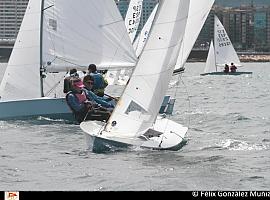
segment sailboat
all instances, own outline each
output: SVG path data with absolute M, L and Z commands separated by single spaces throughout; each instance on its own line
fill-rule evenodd
M 235 75 L 248 74 L 252 74 L 252 72 L 231 72 L 227 73 L 223 72 L 223 71 L 225 64 L 229 65 L 229 67 L 231 63 L 235 63 L 233 64 L 238 67 L 242 66 L 238 56 L 226 31 L 224 27 L 216 15 L 214 17 L 214 43 L 211 39 L 211 41 L 204 71 L 203 76 L 206 75 Z M 218 67 L 221 67 L 222 70 L 219 70 Z
M 164 150 L 179 150 L 185 142 L 184 138 L 187 132 L 188 128 L 167 118 L 159 118 L 158 113 L 165 94 L 167 90 L 177 59 L 185 31 L 189 8 L 190 0 L 160 0 L 158 10 L 153 23 L 148 39 L 131 77 L 124 91 L 107 123 L 102 123 L 94 121 L 86 121 L 79 124 L 85 134 L 88 148 L 95 152 L 101 152 L 110 150 L 116 148 L 137 147 Z
M 112 0 L 42 0 L 29 0 L 27 8 L 11 55 L 2 81 L 0 87 L 0 120 L 4 119 L 25 118 L 29 117 L 42 116 L 54 118 L 72 118 L 72 114 L 66 103 L 64 96 L 62 92 L 63 80 L 66 74 L 70 69 L 75 68 L 79 70 L 86 70 L 89 63 L 95 63 L 99 69 L 104 69 L 133 68 L 137 62 L 137 58 L 134 51 L 125 27 L 124 22 L 114 1 Z M 60 94 L 53 91 L 61 91 Z

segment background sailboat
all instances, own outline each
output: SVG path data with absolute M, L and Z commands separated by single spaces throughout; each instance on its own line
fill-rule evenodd
M 87 142 L 90 148 L 94 151 L 111 146 L 133 145 L 147 148 L 162 149 L 171 149 L 176 150 L 180 148 L 188 128 L 165 118 L 161 119 L 157 118 L 161 103 L 167 90 L 177 59 L 185 30 L 186 23 L 189 9 L 189 0 L 161 0 L 152 28 L 144 49 L 131 77 L 112 115 L 104 127 L 92 121 L 85 122 L 81 123 L 81 128 L 85 133 Z
M 79 0 L 75 1 L 71 0 L 30 0 L 22 23 L 0 87 L 0 119 L 39 116 L 57 117 L 67 115 L 71 116 L 71 113 L 66 103 L 64 98 L 60 98 L 53 90 L 57 90 L 56 86 L 60 87 L 62 92 L 62 82 L 66 72 L 72 68 L 85 70 L 90 63 L 95 63 L 100 69 L 132 67 L 138 62 L 128 35 L 122 18 L 113 0 Z M 52 81 L 54 76 L 56 80 Z M 61 93 L 60 97 L 65 95 Z
M 233 62 L 235 66 L 240 67 L 241 63 L 237 54 L 224 27 L 216 15 L 214 17 L 214 45 L 212 40 L 211 42 L 206 62 L 206 66 L 203 74 L 200 75 L 233 75 L 248 74 L 252 74 L 252 72 L 244 72 L 224 73 L 223 71 L 225 64 L 229 65 L 230 66 Z M 221 66 L 221 69 L 217 68 Z

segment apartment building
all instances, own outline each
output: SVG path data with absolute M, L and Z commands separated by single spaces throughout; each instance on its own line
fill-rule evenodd
M 0 3 L 0 40 L 15 40 L 22 21 L 28 2 L 28 0 L 1 0 Z

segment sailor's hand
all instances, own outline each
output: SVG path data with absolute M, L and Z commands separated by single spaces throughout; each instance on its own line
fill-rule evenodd
M 92 103 L 89 101 L 85 101 L 84 103 L 87 109 L 89 109 L 93 107 Z

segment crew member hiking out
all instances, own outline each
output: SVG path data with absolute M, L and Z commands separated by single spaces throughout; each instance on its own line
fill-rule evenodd
M 83 82 L 78 78 L 74 78 L 76 79 L 71 79 L 72 87 L 71 91 L 67 93 L 66 98 L 67 103 L 72 111 L 74 115 L 77 122 L 80 123 L 85 120 L 90 120 L 107 121 L 109 118 L 111 113 L 112 112 L 107 109 L 99 105 L 94 101 L 92 101 L 90 96 L 88 95 L 87 91 L 84 87 Z

